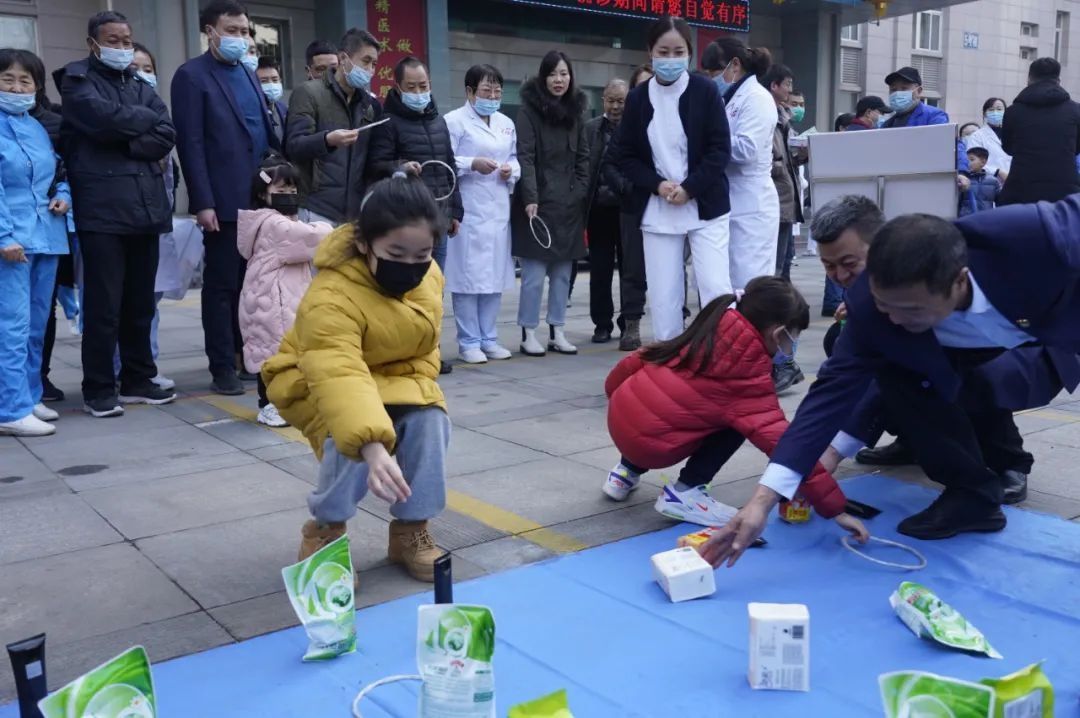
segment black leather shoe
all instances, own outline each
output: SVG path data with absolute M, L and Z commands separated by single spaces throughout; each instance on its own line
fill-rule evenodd
M 612 331 L 604 329 L 597 328 L 594 333 L 591 339 L 592 343 L 602 344 L 610 342 L 612 338 Z
M 1009 505 L 1020 503 L 1026 500 L 1028 492 L 1027 487 L 1028 476 L 1020 471 L 1012 470 L 1007 470 L 1001 474 L 1003 483 L 1004 493 L 1003 503 Z
M 453 372 L 453 366 L 445 361 L 440 361 L 440 375 L 447 375 Z
M 865 448 L 857 452 L 855 459 L 857 463 L 866 465 L 887 466 L 896 466 L 907 465 L 916 463 L 914 453 L 898 439 L 889 445 L 872 449 Z
M 234 371 L 226 374 L 222 374 L 214 377 L 211 384 L 210 389 L 215 393 L 228 396 L 235 396 L 244 394 L 246 390 L 243 384 Z
M 42 398 L 42 402 L 46 403 L 64 401 L 65 397 L 65 393 L 54 385 L 47 377 L 43 377 L 42 380 L 43 387 Z
M 935 502 L 922 511 L 901 521 L 897 528 L 900 533 L 915 538 L 925 540 L 935 540 L 949 538 L 965 532 L 989 533 L 1003 530 L 1006 525 L 1006 518 L 999 506 L 990 503 L 972 494 L 961 491 L 951 491 L 947 489 Z

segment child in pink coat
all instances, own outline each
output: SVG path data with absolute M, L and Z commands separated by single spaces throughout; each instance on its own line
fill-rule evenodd
M 281 157 L 272 155 L 263 162 L 254 178 L 252 192 L 252 210 L 239 210 L 237 239 L 239 253 L 248 262 L 239 304 L 239 320 L 242 337 L 245 369 L 258 375 L 259 412 L 256 421 L 271 427 L 288 426 L 267 398 L 266 388 L 260 373 L 263 362 L 277 352 L 281 341 L 294 322 L 297 308 L 312 279 L 311 264 L 318 244 L 333 228 L 325 222 L 304 223 L 298 220 L 298 170 Z

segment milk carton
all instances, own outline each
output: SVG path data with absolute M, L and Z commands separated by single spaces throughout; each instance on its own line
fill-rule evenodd
M 653 555 L 651 560 L 655 579 L 668 596 L 672 602 L 680 602 L 710 595 L 715 592 L 715 579 L 712 567 L 701 557 L 693 547 L 687 546 Z
M 783 604 L 749 603 L 749 662 L 748 679 L 752 689 L 791 690 L 808 691 L 810 664 L 809 650 L 810 632 L 808 608 L 801 604 Z

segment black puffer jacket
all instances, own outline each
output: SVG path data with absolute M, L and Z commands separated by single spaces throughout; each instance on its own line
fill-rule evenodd
M 513 256 L 546 261 L 564 261 L 583 258 L 585 254 L 584 227 L 590 183 L 589 151 L 583 115 L 588 101 L 580 90 L 568 101 L 558 101 L 533 77 L 521 89 L 522 106 L 516 118 L 517 154 L 522 171 L 521 180 L 517 183 L 511 210 Z M 540 242 L 535 236 L 523 209 L 530 204 L 538 204 L 538 215 L 551 234 L 551 248 L 545 248 L 547 237 L 539 223 L 535 223 Z
M 374 129 L 369 154 L 369 175 L 372 180 L 389 177 L 406 162 L 414 161 L 421 163 L 431 160 L 441 161 L 456 171 L 455 159 L 446 122 L 440 115 L 433 99 L 423 111 L 415 111 L 405 106 L 398 91 L 395 87 L 386 97 L 385 112 L 391 118 L 389 122 Z M 423 168 L 421 177 L 435 198 L 445 197 L 454 185 L 449 170 L 439 165 L 430 165 Z M 460 191 L 455 185 L 452 196 L 440 203 L 449 219 L 463 220 L 464 212 Z
M 998 199 L 998 205 L 1054 201 L 1080 191 L 1080 178 L 1077 171 L 1076 157 L 1080 152 L 1080 107 L 1057 82 L 1045 81 L 1030 85 L 1020 92 L 1013 104 L 1006 110 L 1001 135 L 1003 150 L 1014 158 L 1004 187 Z
M 356 143 L 348 147 L 330 148 L 326 143 L 326 135 L 333 130 L 355 129 L 379 120 L 383 109 L 369 93 L 358 89 L 348 98 L 336 78 L 336 72 L 326 72 L 323 77 L 311 80 L 294 89 L 290 99 L 285 131 L 285 147 L 288 158 L 299 166 L 304 183 L 304 207 L 337 223 L 357 218 L 366 187 L 365 172 L 372 131 L 360 132 Z
M 62 117 L 60 143 L 73 198 L 75 221 L 80 230 L 121 235 L 156 234 L 172 230 L 172 211 L 166 192 L 160 160 L 169 155 L 175 143 L 175 130 L 165 105 L 150 84 L 136 78 L 133 69 L 113 70 L 92 57 L 70 63 L 52 75 L 62 97 Z

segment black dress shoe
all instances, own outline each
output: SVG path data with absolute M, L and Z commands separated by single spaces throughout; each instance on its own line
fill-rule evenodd
M 896 466 L 907 465 L 916 463 L 914 453 L 898 439 L 889 445 L 872 449 L 866 448 L 859 451 L 855 458 L 856 462 L 865 465 L 888 466 Z
M 1027 486 L 1028 475 L 1019 471 L 1015 470 L 1007 470 L 1001 474 L 1004 491 L 1003 503 L 1010 505 L 1019 503 L 1025 501 L 1028 493 Z
M 897 528 L 900 533 L 915 538 L 925 540 L 935 540 L 953 537 L 961 533 L 972 532 L 986 533 L 1000 531 L 1006 527 L 1006 517 L 998 506 L 970 493 L 946 489 L 936 501 L 922 511 L 901 521 Z
M 43 377 L 42 380 L 43 389 L 42 396 L 42 402 L 46 403 L 63 401 L 65 398 L 65 393 L 54 385 L 47 377 Z
M 233 396 L 243 395 L 246 391 L 244 385 L 238 377 L 235 372 L 225 374 L 221 374 L 214 377 L 210 386 L 211 391 L 220 395 Z
M 604 329 L 597 328 L 594 333 L 591 340 L 594 343 L 601 344 L 610 342 L 612 338 L 612 331 Z
M 253 382 L 258 380 L 258 374 L 250 372 L 245 369 L 241 369 L 237 371 L 237 377 L 242 381 L 249 382 Z
M 447 375 L 453 372 L 453 366 L 449 363 L 445 361 L 440 361 L 440 375 Z

